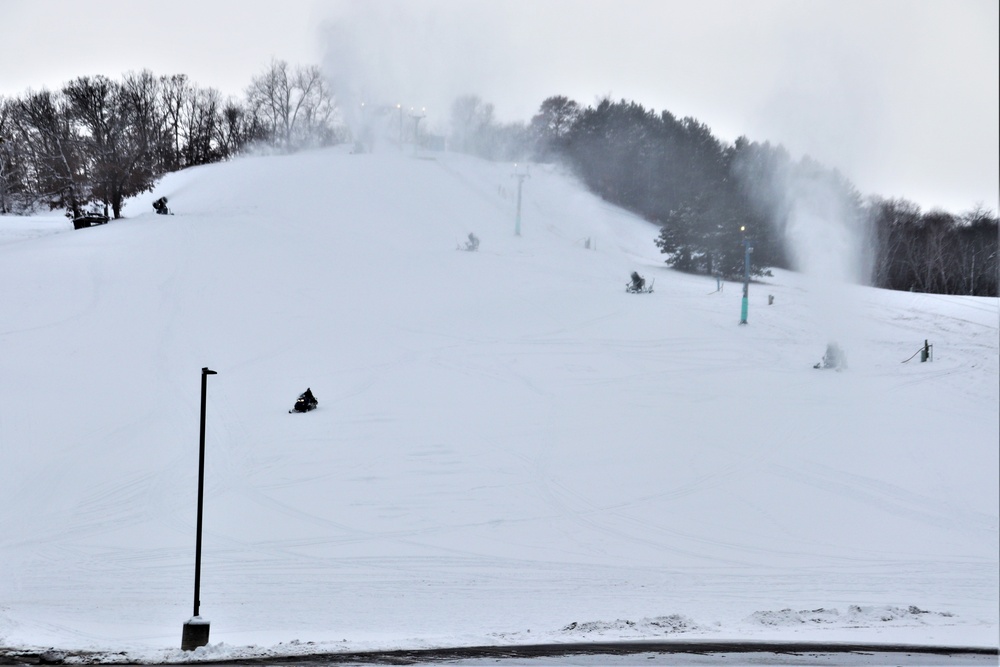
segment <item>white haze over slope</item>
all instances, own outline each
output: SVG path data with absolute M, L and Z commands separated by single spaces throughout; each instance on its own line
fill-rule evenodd
M 553 168 L 537 167 L 524 185 L 523 236 L 515 237 L 512 168 L 449 154 L 404 155 L 388 145 L 372 155 L 329 150 L 291 156 L 250 158 L 174 173 L 125 209 L 130 218 L 75 232 L 62 218 L 0 219 L 0 645 L 123 651 L 133 660 L 180 660 L 180 627 L 191 616 L 201 367 L 219 371 L 209 379 L 202 614 L 212 622 L 211 644 L 197 655 L 213 658 L 308 651 L 655 637 L 879 641 L 996 646 L 998 627 L 998 300 L 898 293 L 841 284 L 848 370 L 814 370 L 831 336 L 823 296 L 798 274 L 782 272 L 751 288 L 750 325 L 738 327 L 741 288 L 666 270 L 653 242 L 656 228 L 598 200 Z M 656 281 L 652 295 L 626 295 L 623 285 L 633 269 Z M 287 411 L 306 386 L 319 398 L 319 410 L 301 416 Z M 933 363 L 904 363 L 926 339 L 934 345 Z M 153 216 L 150 201 L 167 195 L 175 216 Z M 470 231 L 483 240 L 477 253 L 455 251 Z

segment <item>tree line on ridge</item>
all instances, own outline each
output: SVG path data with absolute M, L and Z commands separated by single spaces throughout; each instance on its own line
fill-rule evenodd
M 806 156 L 795 160 L 783 146 L 741 138 L 732 143 L 722 142 L 698 119 L 653 111 L 634 101 L 602 99 L 587 108 L 563 96 L 547 97 L 529 122 L 498 123 L 492 105 L 471 94 L 455 99 L 451 108 L 447 148 L 494 160 L 558 162 L 570 169 L 593 193 L 656 224 L 660 230 L 654 241 L 672 268 L 733 279 L 743 274 L 744 241 L 753 246 L 751 272 L 763 276 L 770 267 L 799 269 L 794 240 L 806 222 L 841 226 L 863 251 L 848 278 L 878 287 L 948 294 L 998 296 L 998 222 L 996 213 L 979 204 L 961 214 L 922 209 L 902 198 L 863 197 L 844 175 Z M 116 81 L 103 76 L 78 77 L 57 91 L 29 91 L 20 97 L 0 98 L 0 213 L 29 213 L 41 207 L 64 210 L 73 218 L 95 204 L 118 219 L 127 199 L 151 190 L 161 175 L 191 166 L 226 160 L 251 150 L 292 151 L 358 140 L 371 129 L 347 128 L 329 83 L 318 66 L 297 67 L 274 61 L 249 84 L 242 99 L 224 99 L 216 89 L 199 87 L 183 75 L 157 76 L 148 71 L 129 73 Z M 432 145 L 429 135 L 419 136 L 416 121 L 410 139 Z M 401 115 L 398 140 L 403 140 Z

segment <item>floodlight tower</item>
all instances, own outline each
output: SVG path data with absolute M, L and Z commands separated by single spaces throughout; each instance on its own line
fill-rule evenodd
M 396 105 L 399 115 L 399 133 L 398 135 L 399 149 L 402 150 L 403 142 L 403 110 L 401 104 L 397 103 Z
M 744 274 L 743 291 L 741 311 L 741 319 L 739 324 L 744 325 L 748 323 L 748 296 L 750 272 L 750 255 L 753 250 L 746 232 L 746 227 L 741 225 L 740 230 L 743 235 L 744 257 Z
M 522 169 L 516 162 L 514 168 L 514 173 L 512 177 L 517 179 L 518 183 L 516 210 L 515 236 L 520 236 L 521 220 L 522 185 L 524 180 L 530 177 L 526 164 Z
M 354 135 L 354 144 L 355 150 L 366 151 L 371 149 L 368 145 L 368 136 L 369 125 L 367 115 L 367 107 L 365 101 L 361 101 L 359 106 L 360 112 L 360 127 L 352 128 L 356 131 Z

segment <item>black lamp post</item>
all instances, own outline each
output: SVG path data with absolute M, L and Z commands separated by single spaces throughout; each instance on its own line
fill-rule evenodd
M 200 617 L 200 586 L 204 490 L 205 436 L 207 381 L 208 375 L 213 375 L 217 372 L 203 366 L 201 380 L 201 406 L 200 429 L 198 497 L 197 516 L 193 617 L 184 624 L 182 636 L 182 650 L 193 650 L 208 643 L 210 630 L 210 623 Z

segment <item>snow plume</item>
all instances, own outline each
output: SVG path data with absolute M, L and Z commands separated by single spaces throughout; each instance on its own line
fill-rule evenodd
M 348 124 L 356 133 L 367 126 L 382 125 L 387 137 L 397 138 L 399 124 L 409 125 L 411 110 L 427 115 L 420 127 L 436 133 L 446 133 L 451 102 L 460 95 L 479 92 L 475 87 L 484 85 L 499 63 L 495 40 L 501 37 L 477 4 L 443 0 L 414 3 L 397 0 L 375 3 L 362 0 L 345 0 L 335 5 L 332 17 L 321 27 L 325 45 L 324 70 L 328 73 Z
M 733 169 L 761 214 L 773 224 L 783 241 L 794 268 L 808 278 L 809 304 L 813 308 L 818 329 L 817 356 L 830 342 L 839 343 L 849 355 L 853 346 L 848 341 L 859 319 L 851 304 L 850 285 L 867 283 L 870 272 L 870 256 L 865 242 L 866 234 L 860 199 L 853 186 L 836 171 L 825 167 L 807 157 L 794 161 L 781 149 L 773 149 L 767 144 L 750 146 Z
M 820 339 L 816 341 L 819 350 L 824 345 L 834 344 L 843 349 L 849 359 L 853 350 L 857 350 L 857 331 L 861 318 L 854 305 L 849 285 L 866 282 L 866 255 L 863 242 L 862 221 L 858 199 L 851 186 L 837 173 L 828 170 L 806 159 L 793 166 L 783 182 L 780 193 L 784 206 L 784 236 L 795 267 L 809 278 L 810 299 Z
M 834 172 L 828 172 L 804 160 L 780 181 L 778 194 L 784 213 L 785 238 L 796 269 L 825 282 L 838 283 L 866 283 L 868 262 L 865 252 L 858 201 L 849 185 Z

